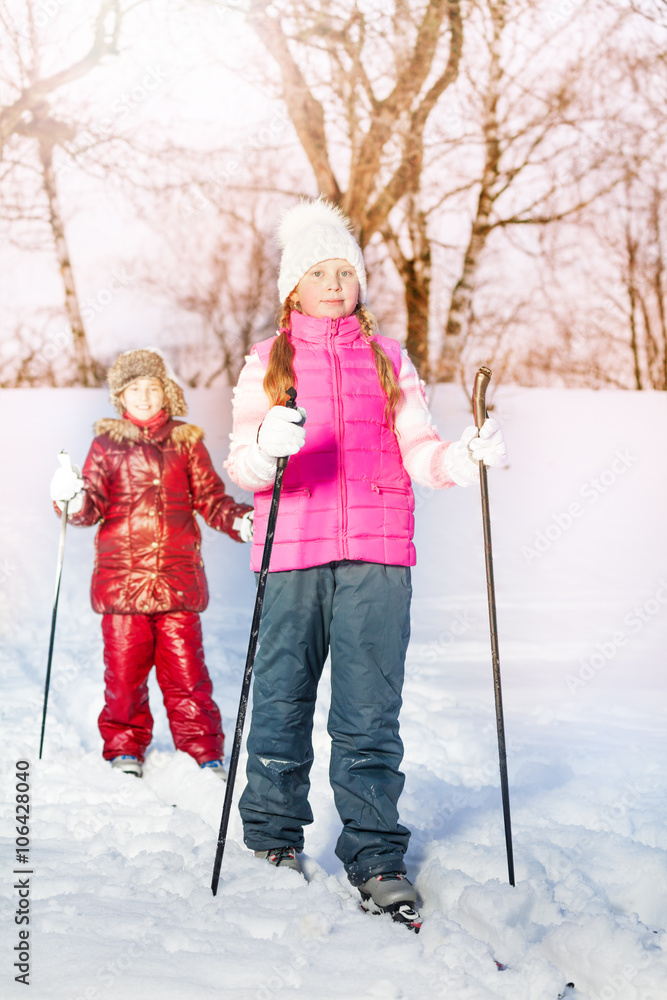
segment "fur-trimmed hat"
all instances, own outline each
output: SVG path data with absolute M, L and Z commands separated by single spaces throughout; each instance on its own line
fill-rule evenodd
M 277 241 L 282 250 L 278 284 L 280 302 L 284 303 L 306 272 L 317 263 L 332 259 L 345 259 L 354 268 L 359 284 L 359 302 L 365 302 L 367 289 L 366 274 L 362 252 L 351 231 L 350 221 L 339 208 L 321 197 L 314 201 L 303 201 L 285 212 L 277 229 Z
M 126 410 L 119 396 L 127 386 L 139 378 L 156 378 L 161 384 L 164 391 L 164 406 L 170 417 L 187 415 L 187 408 L 182 390 L 176 379 L 175 374 L 158 349 L 152 347 L 129 351 L 119 355 L 107 373 L 107 379 L 110 390 L 109 398 L 116 411 L 122 416 Z

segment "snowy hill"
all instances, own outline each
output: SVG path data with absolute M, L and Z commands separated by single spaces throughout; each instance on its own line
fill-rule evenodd
M 500 799 L 479 495 L 475 487 L 435 493 L 417 489 L 417 566 L 414 572 L 413 630 L 400 726 L 406 749 L 401 819 L 413 831 L 407 865 L 421 894 L 424 924 L 419 937 L 385 919 L 363 915 L 333 851 L 339 825 L 327 779 L 326 676 L 317 709 L 312 801 L 316 819 L 306 838 L 307 885 L 294 872 L 272 869 L 245 849 L 235 808 L 217 898 L 209 889 L 224 787 L 173 748 L 157 686 L 150 687 L 156 734 L 142 782 L 112 772 L 101 756 L 97 721 L 103 694 L 100 628 L 88 600 L 94 530 L 68 528 L 43 761 L 37 757 L 59 528 L 48 499 L 48 483 L 62 447 L 81 464 L 90 442 L 93 420 L 110 412 L 105 392 L 94 390 L 10 390 L 0 394 L 5 443 L 2 449 L 0 587 L 2 643 L 2 841 L 4 849 L 1 995 L 20 995 L 15 961 L 28 942 L 33 1000 L 206 1000 L 219 997 L 249 1000 L 400 1000 L 554 1000 L 572 980 L 571 1000 L 663 1000 L 667 995 L 667 846 L 665 649 L 667 642 L 665 394 L 501 389 L 490 399 L 509 439 L 510 465 L 489 474 L 517 887 L 508 886 Z M 203 619 L 207 658 L 230 747 L 254 597 L 247 550 L 206 529 L 204 551 L 212 602 Z M 190 391 L 190 418 L 203 426 L 218 470 L 226 455 L 230 408 L 229 392 Z M 470 419 L 461 389 L 439 386 L 431 406 L 442 437 L 457 437 Z M 14 861 L 18 761 L 29 762 L 30 864 Z M 29 914 L 30 924 L 15 923 L 16 911 Z

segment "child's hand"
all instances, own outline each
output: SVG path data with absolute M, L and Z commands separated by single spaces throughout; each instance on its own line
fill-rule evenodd
M 242 542 L 250 542 L 253 540 L 254 526 L 254 509 L 246 512 L 241 518 L 235 518 L 232 526 L 234 530 L 238 532 Z
M 263 422 L 259 431 L 257 442 L 261 451 L 265 455 L 276 459 L 292 455 L 298 452 L 305 442 L 305 428 L 298 425 L 305 420 L 305 411 L 301 408 L 294 409 L 283 406 L 277 405 L 270 409 Z
M 458 486 L 469 486 L 479 481 L 479 462 L 483 461 L 486 466 L 496 466 L 504 464 L 507 458 L 506 446 L 501 428 L 495 419 L 488 418 L 478 433 L 476 426 L 470 426 L 465 429 L 460 440 L 449 445 L 445 453 L 445 467 L 449 476 Z
M 507 459 L 507 450 L 503 434 L 499 424 L 494 418 L 487 418 L 479 431 L 479 436 L 472 437 L 468 444 L 471 456 L 475 461 L 483 461 L 486 466 L 496 467 L 505 463 Z
M 68 502 L 68 514 L 76 513 L 82 509 L 84 497 L 83 493 L 84 483 L 82 479 L 80 470 L 74 466 L 61 464 L 52 477 L 50 485 L 50 492 L 51 498 L 63 511 L 65 502 Z

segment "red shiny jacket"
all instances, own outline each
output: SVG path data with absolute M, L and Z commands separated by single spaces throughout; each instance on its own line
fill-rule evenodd
M 96 556 L 91 588 L 92 607 L 98 613 L 145 614 L 173 611 L 203 611 L 208 603 L 208 590 L 201 553 L 201 536 L 194 512 L 198 512 L 208 525 L 242 541 L 232 526 L 234 519 L 252 508 L 235 502 L 214 469 L 199 427 L 171 419 L 150 436 L 127 419 L 104 419 L 95 424 L 95 437 L 81 473 L 86 487 L 83 509 L 68 520 L 75 525 L 101 524 L 96 537 Z

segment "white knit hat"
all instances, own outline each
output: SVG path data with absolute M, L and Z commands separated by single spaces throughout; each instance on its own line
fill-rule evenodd
M 351 231 L 350 221 L 339 208 L 321 197 L 315 201 L 303 201 L 285 212 L 277 229 L 277 241 L 282 250 L 278 284 L 280 302 L 284 303 L 306 272 L 317 263 L 332 259 L 342 259 L 348 261 L 355 271 L 359 284 L 359 301 L 363 303 L 366 298 L 367 282 L 362 252 Z

